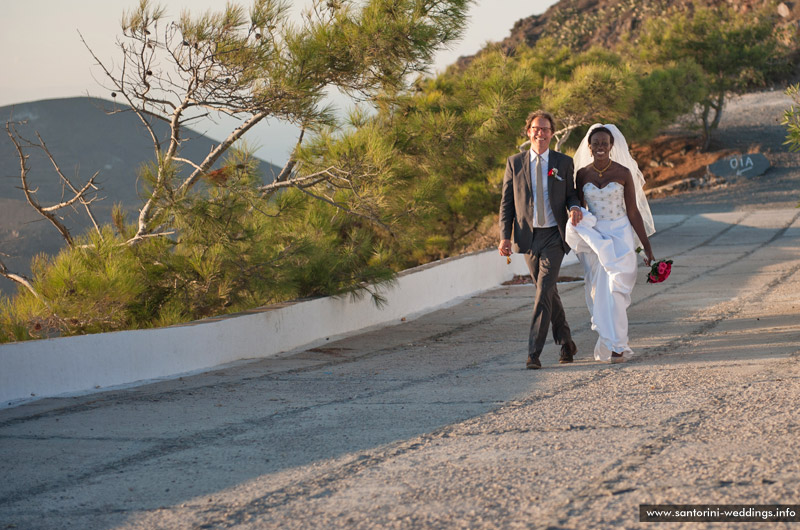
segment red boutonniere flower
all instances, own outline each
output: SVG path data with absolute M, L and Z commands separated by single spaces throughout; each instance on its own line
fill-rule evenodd
M 671 272 L 671 266 L 673 262 L 672 260 L 660 260 L 653 263 L 647 278 L 647 283 L 659 283 L 665 281 L 669 276 Z
M 558 171 L 557 168 L 551 168 L 548 173 L 548 176 L 553 177 L 558 180 L 560 181 L 564 180 L 558 175 Z

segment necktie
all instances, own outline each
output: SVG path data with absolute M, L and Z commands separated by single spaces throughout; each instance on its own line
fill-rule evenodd
M 536 219 L 539 227 L 543 227 L 545 224 L 545 212 L 543 186 L 542 163 L 541 156 L 537 156 L 535 169 L 536 177 L 536 189 L 535 193 Z

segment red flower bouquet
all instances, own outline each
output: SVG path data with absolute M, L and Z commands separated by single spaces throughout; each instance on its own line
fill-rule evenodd
M 671 270 L 672 260 L 660 260 L 653 263 L 647 278 L 647 283 L 659 283 L 665 281 L 669 277 Z

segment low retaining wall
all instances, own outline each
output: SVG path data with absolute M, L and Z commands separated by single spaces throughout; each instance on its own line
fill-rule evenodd
M 456 257 L 405 271 L 398 276 L 396 283 L 380 291 L 388 302 L 379 310 L 368 296 L 356 301 L 348 297 L 329 297 L 274 305 L 243 313 L 164 328 L 126 331 L 12 343 L 0 345 L 0 408 L 16 405 L 32 399 L 96 391 L 206 370 L 235 361 L 275 356 L 281 353 L 309 347 L 375 326 L 399 323 L 402 318 L 411 319 L 465 297 L 493 288 L 519 274 L 528 274 L 522 256 L 515 256 L 510 266 L 494 249 Z M 563 264 L 575 263 L 574 255 L 570 254 Z

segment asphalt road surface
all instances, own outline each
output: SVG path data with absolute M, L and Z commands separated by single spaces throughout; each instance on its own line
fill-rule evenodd
M 89 396 L 44 400 L 0 411 L 0 529 L 221 528 L 559 528 L 652 528 L 656 524 L 639 522 L 641 504 L 794 504 L 800 502 L 800 465 L 796 456 L 800 428 L 800 248 L 800 157 L 774 142 L 779 126 L 766 124 L 772 167 L 763 177 L 733 181 L 723 188 L 694 191 L 652 202 L 658 231 L 652 240 L 656 257 L 674 259 L 672 277 L 662 284 L 646 284 L 643 264 L 629 311 L 631 344 L 637 355 L 629 363 L 611 364 L 590 360 L 596 336 L 589 327 L 582 283 L 562 283 L 559 288 L 579 351 L 575 364 L 558 365 L 558 348 L 549 341 L 542 356 L 543 370 L 524 369 L 533 289 L 529 286 L 501 287 L 416 319 L 279 358 L 241 363 L 210 373 Z M 737 101 L 751 115 L 771 117 L 782 112 L 779 95 L 761 94 Z M 669 528 L 743 528 L 742 523 L 669 523 Z M 733 111 L 721 134 L 733 134 L 739 115 Z M 564 268 L 564 276 L 580 276 L 579 265 Z M 793 528 L 792 523 L 771 523 L 769 528 Z

